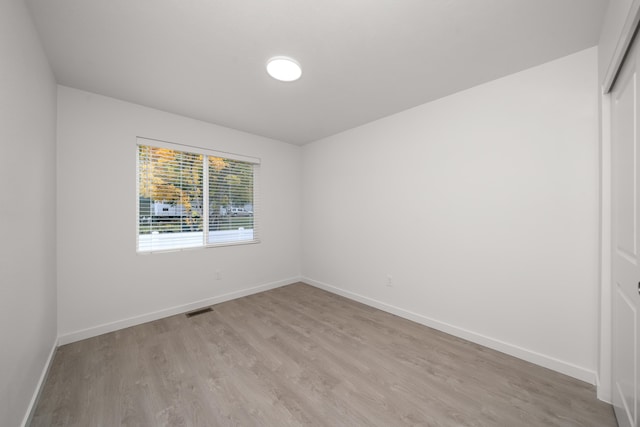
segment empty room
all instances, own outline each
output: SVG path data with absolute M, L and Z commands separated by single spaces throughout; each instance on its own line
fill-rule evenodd
M 640 427 L 640 248 L 638 92 L 640 0 L 328 0 L 3 0 L 0 4 L 0 235 L 2 239 L 0 302 L 0 426 L 594 426 Z

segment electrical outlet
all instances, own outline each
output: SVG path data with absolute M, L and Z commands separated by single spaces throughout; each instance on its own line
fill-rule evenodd
M 391 275 L 389 274 L 388 273 L 386 283 L 387 287 L 393 287 L 393 279 Z

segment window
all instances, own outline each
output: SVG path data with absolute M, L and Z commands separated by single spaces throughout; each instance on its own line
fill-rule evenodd
M 138 138 L 137 153 L 137 251 L 148 252 L 210 246 L 258 242 L 257 211 L 255 192 L 259 160 L 251 158 L 151 140 Z

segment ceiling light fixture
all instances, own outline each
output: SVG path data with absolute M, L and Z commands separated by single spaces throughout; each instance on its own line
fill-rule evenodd
M 274 57 L 268 60 L 266 68 L 269 75 L 275 79 L 285 82 L 290 82 L 298 80 L 301 76 L 302 72 L 301 68 L 298 62 L 291 58 L 282 56 Z

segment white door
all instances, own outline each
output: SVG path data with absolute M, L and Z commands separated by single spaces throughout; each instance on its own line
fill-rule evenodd
M 613 260 L 613 402 L 618 422 L 621 427 L 640 426 L 639 414 L 640 352 L 639 320 L 640 298 L 639 292 L 640 274 L 640 234 L 638 230 L 640 223 L 640 171 L 638 167 L 640 158 L 639 129 L 640 99 L 638 75 L 640 68 L 640 41 L 637 40 L 631 47 L 611 94 L 612 108 L 612 138 L 613 160 L 612 169 L 613 177 L 612 182 L 613 210 L 612 214 Z

